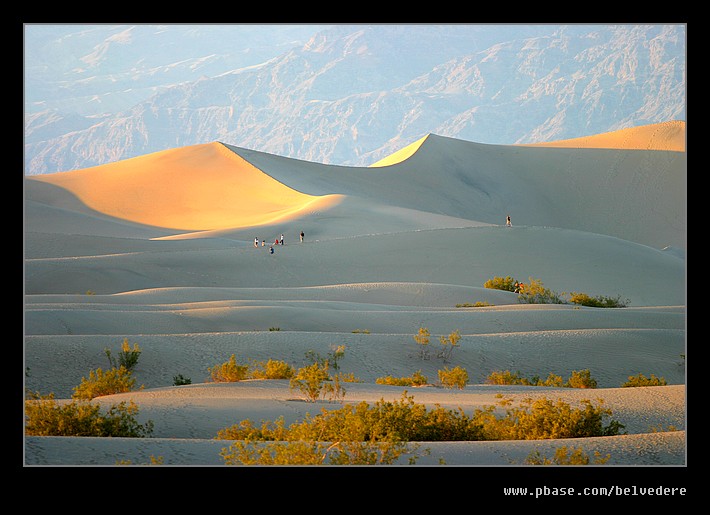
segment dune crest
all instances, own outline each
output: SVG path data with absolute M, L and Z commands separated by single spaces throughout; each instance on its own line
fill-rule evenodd
M 93 210 L 121 219 L 158 227 L 194 231 L 215 230 L 264 224 L 304 209 L 319 197 L 301 193 L 275 180 L 217 142 L 168 150 L 89 168 L 31 178 L 67 189 Z
M 616 131 L 584 137 L 532 144 L 525 144 L 520 146 L 554 147 L 561 148 L 586 148 L 638 150 L 656 150 L 685 152 L 686 127 L 684 121 L 670 121 L 661 123 L 623 129 Z
M 369 168 L 391 166 L 389 165 L 397 164 L 406 160 L 414 154 L 429 136 L 428 135 L 412 143 L 388 156 L 370 165 Z

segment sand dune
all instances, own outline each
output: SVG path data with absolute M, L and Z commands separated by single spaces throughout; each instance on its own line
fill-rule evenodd
M 345 403 L 399 398 L 404 388 L 375 384 L 380 376 L 404 377 L 420 369 L 434 384 L 410 391 L 419 402 L 471 409 L 496 403 L 501 394 L 517 402 L 527 397 L 548 396 L 576 403 L 586 398 L 603 399 L 628 430 L 628 435 L 559 441 L 426 443 L 432 452 L 420 465 L 508 466 L 521 464 L 534 449 L 551 454 L 563 444 L 612 455 L 608 466 L 685 466 L 686 240 L 687 206 L 684 125 L 675 122 L 542 146 L 485 145 L 432 135 L 369 168 L 340 167 L 295 160 L 215 142 L 165 151 L 99 167 L 25 178 L 25 388 L 67 399 L 90 370 L 108 367 L 104 348 L 118 350 L 125 337 L 143 350 L 135 375 L 141 391 L 98 398 L 103 405 L 131 398 L 140 406 L 140 419 L 155 421 L 154 439 L 25 437 L 24 465 L 113 465 L 122 460 L 147 464 L 151 455 L 163 457 L 166 465 L 223 466 L 216 432 L 247 417 L 256 421 L 285 415 L 290 421 L 340 403 L 332 401 L 306 402 L 283 381 L 210 382 L 208 369 L 235 356 L 241 361 L 277 359 L 302 367 L 310 350 L 325 355 L 336 345 L 346 346 L 341 368 L 363 382 L 346 384 Z M 556 292 L 578 292 L 628 299 L 624 309 L 587 308 L 568 304 L 521 304 L 516 294 L 482 287 L 487 279 L 509 275 L 526 282 L 534 277 Z M 488 373 L 507 369 L 531 377 L 589 369 L 599 388 L 592 390 L 486 385 Z M 413 336 L 421 326 L 430 329 L 433 342 L 457 329 L 463 337 L 450 362 L 420 359 Z M 437 386 L 437 371 L 447 365 L 466 367 L 471 380 L 462 391 Z M 641 373 L 666 378 L 668 387 L 620 388 L 629 376 Z M 268 244 L 283 233 L 286 241 L 271 254 Z M 172 386 L 177 374 L 192 378 L 192 385 Z M 506 213 L 512 215 L 513 227 L 504 227 Z M 254 237 L 267 243 L 254 249 Z M 460 307 L 479 302 L 487 307 Z
M 578 138 L 541 143 L 528 146 L 582 148 L 641 150 L 655 150 L 685 152 L 686 144 L 685 121 L 670 121 L 661 123 L 629 128 L 607 133 Z

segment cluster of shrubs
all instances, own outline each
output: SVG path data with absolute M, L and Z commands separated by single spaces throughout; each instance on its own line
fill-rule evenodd
M 440 335 L 439 340 L 441 346 L 436 354 L 436 358 L 441 358 L 444 362 L 448 362 L 451 358 L 454 348 L 456 348 L 461 338 L 460 332 L 456 330 L 447 335 Z M 429 344 L 431 335 L 429 329 L 421 326 L 413 337 L 419 348 L 419 352 L 418 354 L 421 359 L 430 359 L 431 355 L 429 351 Z
M 520 303 L 543 304 L 575 304 L 589 307 L 612 308 L 622 308 L 628 306 L 630 300 L 619 297 L 602 296 L 591 296 L 585 293 L 572 292 L 568 293 L 559 293 L 544 287 L 542 281 L 530 277 L 528 285 L 519 281 L 510 276 L 502 277 L 497 276 L 484 282 L 484 288 L 503 290 L 518 293 L 518 299 Z
M 392 464 L 404 454 L 411 454 L 410 462 L 416 461 L 418 447 L 408 444 L 412 442 L 566 438 L 617 435 L 625 427 L 613 420 L 606 426 L 601 421 L 612 413 L 583 400 L 583 408 L 576 409 L 561 401 L 554 402 L 547 399 L 525 400 L 520 407 L 507 409 L 505 417 L 498 417 L 494 406 L 476 410 L 470 417 L 461 410 L 444 409 L 438 405 L 429 410 L 404 391 L 401 401 L 389 402 L 381 400 L 371 407 L 365 402 L 330 411 L 323 409 L 321 414 L 286 427 L 282 418 L 256 427 L 249 419 L 218 432 L 217 439 L 239 440 L 220 453 L 227 464 Z M 25 403 L 26 435 L 59 436 L 147 437 L 153 433 L 153 421 L 139 424 L 136 419 L 138 408 L 133 402 L 122 402 L 104 409 L 89 401 L 95 397 L 133 391 L 136 383 L 132 373 L 141 351 L 136 343 L 131 349 L 126 338 L 116 360 L 106 348 L 111 369 L 91 371 L 74 390 L 71 402 L 57 402 L 52 394 L 44 396 L 29 392 Z M 338 346 L 324 357 L 313 351 L 306 352 L 306 357 L 311 364 L 297 369 L 286 363 L 271 359 L 246 365 L 238 364 L 233 354 L 227 362 L 208 369 L 214 382 L 228 382 L 249 379 L 289 379 L 291 388 L 298 388 L 310 402 L 329 395 L 333 399 L 343 399 L 345 391 L 341 384 L 359 380 L 340 371 L 339 360 L 344 356 L 345 346 Z M 593 388 L 597 386 L 587 370 L 574 371 L 566 383 L 552 373 L 544 382 L 536 377 L 527 379 L 508 371 L 491 373 L 488 378 L 488 383 Z M 532 454 L 526 464 L 585 464 L 591 461 L 578 449 L 568 456 L 566 448 L 558 449 L 553 460 Z M 467 371 L 460 367 L 438 371 L 441 386 L 464 388 L 468 381 Z M 421 386 L 429 382 L 420 370 L 408 378 L 378 378 L 375 383 L 405 386 Z M 662 377 L 637 375 L 621 386 L 650 386 L 667 384 Z M 440 339 L 442 345 L 457 346 L 458 331 Z M 423 329 L 414 337 L 420 343 L 428 339 L 428 331 Z M 190 384 L 191 380 L 176 375 L 176 384 Z M 510 406 L 511 401 L 502 400 L 500 406 Z M 596 464 L 605 462 L 597 456 Z
M 589 369 L 573 371 L 566 382 L 560 376 L 550 373 L 544 381 L 538 375 L 531 378 L 522 377 L 519 372 L 512 373 L 508 370 L 491 372 L 485 381 L 489 384 L 498 385 L 515 385 L 561 387 L 580 388 L 597 388 L 597 384 L 596 380 L 592 378 Z M 629 376 L 627 381 L 619 386 L 624 387 L 665 386 L 668 382 L 662 377 L 657 377 L 652 373 L 649 379 L 644 375 L 640 373 L 635 376 Z
M 597 388 L 597 382 L 592 378 L 589 369 L 573 371 L 565 383 L 561 377 L 552 373 L 548 375 L 547 379 L 543 380 L 539 376 L 534 376 L 530 379 L 520 376 L 519 372 L 512 373 L 508 370 L 491 372 L 485 381 L 489 384 L 498 385 L 515 385 L 538 386 L 581 388 Z
M 560 400 L 554 402 L 546 398 L 535 400 L 527 399 L 518 407 L 510 407 L 512 401 L 503 399 L 499 404 L 507 409 L 504 417 L 496 416 L 496 406 L 477 409 L 469 417 L 460 408 L 456 410 L 443 408 L 438 405 L 432 409 L 417 403 L 405 391 L 399 401 L 377 401 L 373 407 L 364 401 L 354 405 L 345 405 L 337 410 L 321 410 L 321 414 L 314 416 L 307 415 L 303 421 L 286 426 L 283 417 L 273 421 L 264 421 L 258 426 L 248 419 L 218 432 L 217 439 L 235 441 L 227 448 L 222 449 L 221 455 L 227 464 L 251 465 L 316 464 L 393 464 L 403 455 L 411 454 L 410 463 L 417 458 L 418 446 L 408 446 L 409 442 L 519 440 L 571 438 L 622 435 L 623 425 L 612 419 L 606 426 L 602 420 L 612 414 L 610 410 L 592 405 L 591 401 L 582 401 L 582 408 L 574 408 Z

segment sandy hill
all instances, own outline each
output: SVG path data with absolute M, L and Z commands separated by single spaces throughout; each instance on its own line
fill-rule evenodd
M 367 168 L 339 167 L 296 160 L 215 142 L 165 151 L 93 168 L 25 178 L 25 387 L 67 399 L 90 370 L 107 367 L 105 348 L 118 350 L 125 337 L 143 349 L 135 376 L 145 390 L 97 399 L 106 404 L 131 397 L 141 407 L 141 420 L 155 420 L 156 433 L 150 441 L 91 439 L 52 437 L 25 438 L 26 465 L 113 464 L 122 458 L 145 463 L 151 454 L 164 456 L 169 465 L 221 465 L 216 431 L 244 418 L 261 419 L 287 414 L 289 421 L 334 403 L 304 403 L 286 382 L 254 381 L 227 385 L 209 382 L 209 369 L 235 354 L 240 361 L 278 359 L 301 367 L 309 350 L 325 355 L 337 344 L 347 347 L 341 369 L 363 380 L 349 385 L 344 402 L 400 398 L 402 388 L 375 384 L 379 376 L 405 377 L 421 369 L 434 386 L 414 390 L 416 400 L 474 409 L 492 402 L 500 392 L 518 398 L 545 394 L 580 402 L 583 396 L 606 399 L 629 430 L 629 435 L 577 441 L 585 450 L 610 452 L 612 465 L 685 465 L 685 334 L 686 156 L 672 140 L 678 132 L 647 128 L 654 145 L 639 149 L 627 131 L 597 136 L 605 145 L 513 146 L 487 145 L 430 135 L 391 160 Z M 536 448 L 554 452 L 557 441 L 437 443 L 432 460 L 464 465 L 512 465 Z M 489 278 L 509 275 L 526 282 L 534 277 L 556 292 L 579 292 L 629 300 L 624 309 L 587 308 L 568 304 L 523 304 L 516 294 L 482 287 Z M 488 386 L 485 379 L 492 371 L 509 369 L 531 378 L 588 369 L 599 384 L 595 391 Z M 463 337 L 451 363 L 418 359 L 413 334 L 427 326 L 436 346 L 439 337 L 458 329 Z M 436 386 L 438 369 L 457 365 L 467 368 L 470 384 L 460 392 Z M 668 387 L 618 388 L 629 376 L 641 373 L 665 377 Z M 192 379 L 193 385 L 175 387 L 172 379 L 179 374 Z M 283 233 L 286 244 L 268 248 Z M 488 307 L 456 307 L 481 302 Z M 509 213 L 513 227 L 504 226 Z

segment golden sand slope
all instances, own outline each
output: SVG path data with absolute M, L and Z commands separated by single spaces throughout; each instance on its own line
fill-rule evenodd
M 386 157 L 370 165 L 370 167 L 383 167 L 399 163 L 405 160 L 415 153 L 426 139 L 429 136 L 426 136 L 414 142 Z
M 134 222 L 160 227 L 191 231 L 212 230 L 257 225 L 287 217 L 324 198 L 299 192 L 273 179 L 219 143 L 212 142 L 163 151 L 90 168 L 40 176 L 34 178 L 66 189 L 75 195 L 90 208 L 105 214 Z
M 686 127 L 684 121 L 670 121 L 661 123 L 629 128 L 611 132 L 585 137 L 534 144 L 528 144 L 520 146 L 533 146 L 579 148 L 600 148 L 638 150 L 656 150 L 685 152 Z

